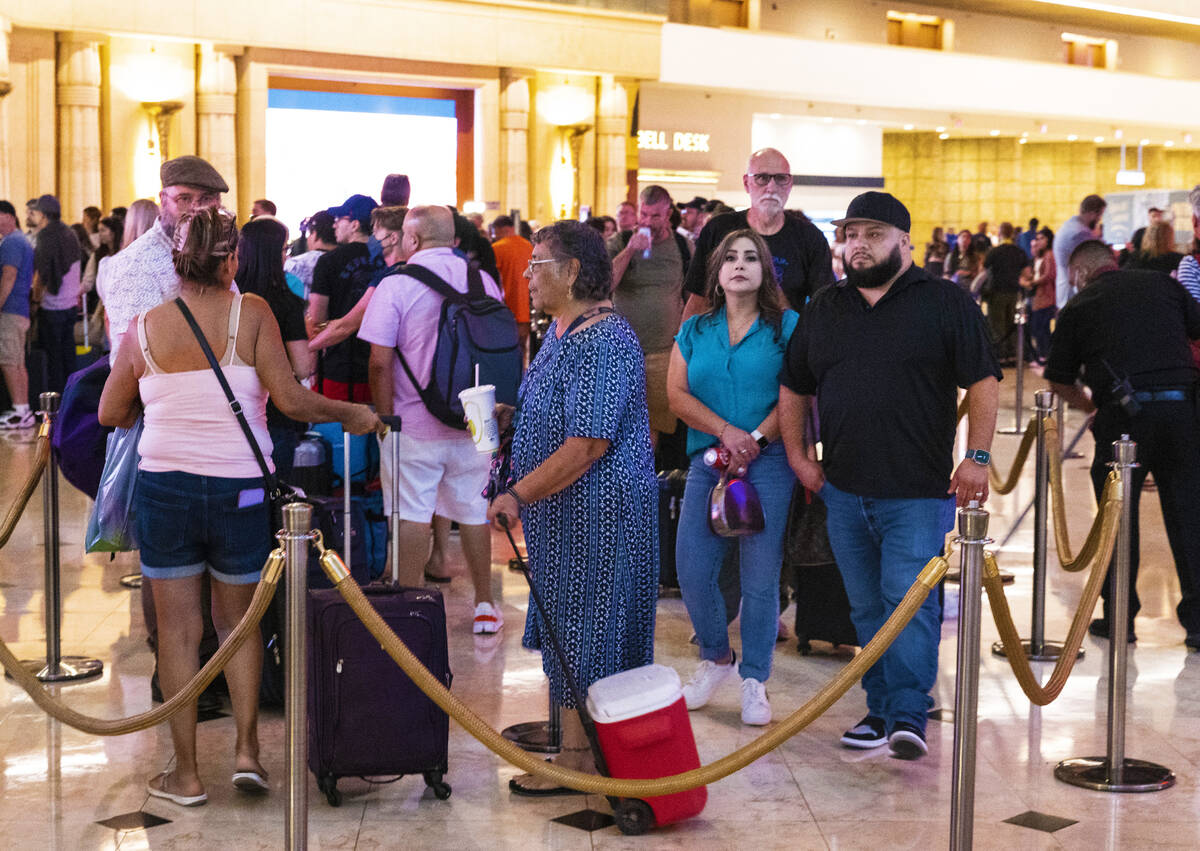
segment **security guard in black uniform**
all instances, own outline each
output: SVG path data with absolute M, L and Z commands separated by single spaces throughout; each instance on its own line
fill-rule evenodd
M 1129 641 L 1134 641 L 1133 620 L 1140 607 L 1136 586 L 1138 562 L 1138 503 L 1145 476 L 1153 472 L 1182 593 L 1176 612 L 1187 633 L 1186 646 L 1200 650 L 1200 490 L 1200 409 L 1197 402 L 1197 372 L 1188 341 L 1200 338 L 1200 305 L 1178 282 L 1159 272 L 1119 270 L 1109 246 L 1095 240 L 1080 244 L 1070 256 L 1069 273 L 1079 292 L 1060 311 L 1044 375 L 1054 391 L 1074 407 L 1097 412 L 1093 428 L 1096 445 L 1090 473 L 1098 500 L 1113 456 L 1112 443 L 1126 434 L 1137 443 L 1137 467 L 1133 470 L 1130 591 L 1129 604 Z M 1110 618 L 1109 582 L 1103 589 L 1104 617 L 1091 623 L 1091 634 L 1107 638 Z M 1079 377 L 1091 392 L 1090 397 L 1075 383 Z

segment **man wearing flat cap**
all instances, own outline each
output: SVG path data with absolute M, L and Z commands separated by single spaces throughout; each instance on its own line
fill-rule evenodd
M 178 295 L 180 283 L 172 259 L 172 239 L 177 223 L 185 213 L 218 205 L 221 194 L 228 191 L 228 185 L 212 165 L 200 157 L 187 155 L 163 162 L 160 169 L 162 188 L 159 194 L 160 211 L 158 219 L 150 229 L 111 259 L 105 308 L 108 316 L 111 347 L 110 363 L 114 360 L 129 324 L 140 314 Z
M 995 424 L 1000 370 L 995 360 L 984 318 L 971 298 L 951 282 L 933 277 L 912 262 L 909 211 L 888 193 L 867 192 L 852 200 L 845 218 L 833 224 L 845 227 L 845 279 L 815 293 L 788 345 L 781 377 L 780 422 L 790 463 L 804 486 L 824 499 L 829 537 L 846 589 L 860 645 L 865 645 L 889 617 L 928 561 L 939 554 L 958 507 L 987 500 L 991 440 Z M 914 759 L 926 754 L 925 725 L 937 672 L 940 614 L 937 596 L 931 594 L 878 662 L 863 677 L 868 714 L 841 738 L 843 746 L 867 749 L 889 744 L 895 757 Z M 958 387 L 966 388 L 969 409 L 968 450 L 955 469 L 953 458 Z M 820 411 L 821 462 L 805 434 L 814 400 Z

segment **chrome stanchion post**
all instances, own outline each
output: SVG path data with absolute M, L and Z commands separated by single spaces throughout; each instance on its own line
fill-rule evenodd
M 1044 635 L 1048 545 L 1048 524 L 1049 510 L 1048 493 L 1049 477 L 1048 448 L 1046 439 L 1045 420 L 1055 409 L 1056 394 L 1049 390 L 1037 390 L 1035 394 L 1036 439 L 1034 519 L 1034 543 L 1033 588 L 1030 639 L 1022 642 L 1030 661 L 1056 661 L 1064 649 L 1064 643 L 1045 640 Z M 992 646 L 993 654 L 1000 657 L 1007 656 L 1002 642 L 997 641 Z M 1080 648 L 1076 658 L 1083 658 L 1084 652 Z
M 1151 792 L 1168 788 L 1175 783 L 1175 773 L 1162 765 L 1125 757 L 1125 729 L 1128 651 L 1128 611 L 1131 564 L 1132 471 L 1136 466 L 1136 443 L 1125 436 L 1114 442 L 1112 467 L 1120 473 L 1121 517 L 1117 540 L 1115 564 L 1110 566 L 1110 591 L 1107 756 L 1065 759 L 1055 767 L 1055 778 L 1071 784 L 1099 791 L 1126 792 Z
M 285 829 L 285 847 L 291 851 L 307 848 L 307 676 L 306 659 L 307 651 L 306 618 L 308 550 L 311 538 L 312 506 L 306 503 L 291 503 L 283 507 L 284 534 L 280 536 L 285 549 L 286 567 L 285 721 L 286 725 L 287 818 Z
M 1014 425 L 1009 429 L 998 429 L 999 433 L 1008 434 L 1024 434 L 1025 426 L 1023 422 L 1023 402 L 1025 329 L 1027 319 L 1026 306 L 1026 301 L 1023 296 L 1017 302 L 1014 316 L 1014 320 L 1017 336 L 1014 413 Z
M 954 541 L 960 545 L 960 578 L 957 663 L 955 695 L 950 848 L 954 851 L 968 851 L 972 848 L 973 834 L 978 692 L 984 547 L 993 540 L 986 537 L 989 514 L 973 501 L 959 513 L 959 535 Z
M 103 663 L 97 659 L 78 656 L 62 657 L 61 652 L 61 617 L 60 528 L 58 484 L 58 467 L 54 454 L 50 451 L 42 479 L 45 604 L 46 644 L 46 660 L 23 660 L 22 664 L 43 682 L 57 683 L 77 681 L 98 676 L 103 672 Z M 57 391 L 39 394 L 40 412 L 43 419 L 38 436 L 49 435 L 54 417 L 59 409 L 61 398 Z

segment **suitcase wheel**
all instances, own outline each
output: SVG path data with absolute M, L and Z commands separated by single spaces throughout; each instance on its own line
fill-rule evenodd
M 328 803 L 334 807 L 339 807 L 342 801 L 342 796 L 337 787 L 337 778 L 330 776 L 327 776 L 318 778 L 318 787 L 321 792 L 325 794 Z
M 797 649 L 802 656 L 807 656 L 811 654 L 812 650 L 811 644 L 807 639 L 799 638 L 797 642 Z
M 645 801 L 638 799 L 622 799 L 616 808 L 615 816 L 617 825 L 621 833 L 625 835 L 641 835 L 654 826 L 655 820 L 653 810 Z
M 425 772 L 423 776 L 427 785 L 433 792 L 436 798 L 440 800 L 445 800 L 450 797 L 452 790 L 449 784 L 444 782 L 442 772 L 438 771 L 432 772 Z

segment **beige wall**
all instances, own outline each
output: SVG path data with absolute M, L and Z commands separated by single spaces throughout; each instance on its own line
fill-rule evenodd
M 1177 78 L 1200 78 L 1200 43 L 1132 34 L 1116 30 L 1036 20 L 1000 14 L 987 14 L 925 4 L 871 0 L 867 2 L 846 2 L 842 0 L 787 0 L 787 2 L 762 3 L 760 28 L 815 39 L 885 44 L 887 40 L 886 14 L 891 10 L 935 15 L 952 20 L 954 25 L 954 53 L 969 53 L 1040 62 L 1062 63 L 1064 55 L 1061 34 L 1065 31 L 1096 37 L 1111 38 L 1118 41 L 1118 69 L 1126 72 Z M 951 86 L 948 80 L 947 99 L 952 98 Z
M 562 68 L 599 73 L 616 71 L 639 77 L 654 77 L 658 69 L 660 16 L 596 8 L 461 0 L 323 0 L 313 3 L 290 0 L 175 0 L 159 3 L 133 2 L 98 3 L 76 0 L 5 0 L 6 12 L 15 25 L 55 30 L 70 29 L 172 37 L 187 40 L 375 57 L 400 57 L 429 62 L 460 62 L 502 67 Z
M 182 103 L 182 107 L 170 120 L 167 158 L 195 153 L 195 48 L 191 43 L 115 37 L 109 39 L 106 48 L 101 102 L 103 151 L 103 203 L 92 201 L 107 209 L 115 205 L 126 205 L 140 197 L 156 198 L 159 187 L 157 167 L 159 163 L 148 144 L 153 130 L 149 115 L 141 106 L 142 102 L 172 101 Z
M 8 158 L 11 202 L 17 207 L 23 223 L 23 204 L 28 199 L 55 190 L 56 174 L 55 127 L 55 66 L 56 48 L 54 32 L 14 28 L 10 40 L 10 73 L 13 89 L 4 99 L 3 119 L 7 122 L 5 137 L 9 148 L 2 154 Z
M 974 230 L 980 221 L 988 221 L 992 232 L 1002 220 L 1024 225 L 1031 216 L 1055 229 L 1078 212 L 1078 203 L 1086 194 L 1128 191 L 1114 182 L 1120 162 L 1120 148 L 1100 147 L 1091 142 L 1063 142 L 1019 144 L 1015 138 L 938 139 L 936 133 L 884 133 L 884 173 L 886 189 L 905 203 L 912 213 L 914 242 L 923 245 L 936 225 Z M 1149 146 L 1145 152 L 1146 188 L 1185 189 L 1200 183 L 1200 151 Z M 1136 162 L 1136 148 L 1126 155 L 1131 168 Z

